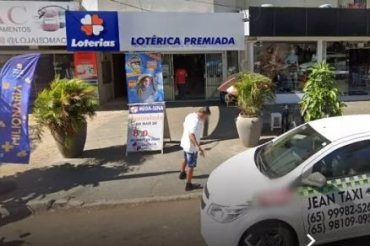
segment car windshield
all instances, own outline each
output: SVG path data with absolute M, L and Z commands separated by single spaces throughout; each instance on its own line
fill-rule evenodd
M 330 143 L 331 142 L 324 137 L 307 124 L 297 128 L 291 132 L 275 141 L 272 141 L 260 147 L 256 152 L 255 159 L 257 167 L 267 176 L 272 179 L 282 177 L 284 176 L 293 170 L 314 154 Z

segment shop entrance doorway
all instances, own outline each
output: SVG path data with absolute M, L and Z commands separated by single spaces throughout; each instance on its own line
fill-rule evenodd
M 190 100 L 205 99 L 205 87 L 206 83 L 205 78 L 205 54 L 177 54 L 173 56 L 174 72 L 174 80 L 176 88 L 174 89 L 177 91 L 176 96 L 176 100 Z M 183 83 L 183 74 L 179 71 L 186 72 L 187 74 L 184 85 L 178 85 Z M 183 93 L 180 91 L 183 90 Z
M 125 69 L 125 55 L 123 54 L 114 54 L 112 55 L 113 59 L 113 63 L 114 91 L 114 98 L 126 98 L 127 96 L 126 72 Z

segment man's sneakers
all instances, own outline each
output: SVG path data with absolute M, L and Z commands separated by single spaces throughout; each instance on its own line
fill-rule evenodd
M 185 170 L 184 172 L 180 172 L 179 177 L 180 180 L 185 180 L 187 176 Z
M 200 189 L 204 188 L 199 184 L 193 183 L 186 183 L 185 190 L 186 191 L 191 191 L 199 189 Z M 179 177 L 180 180 L 185 180 L 187 177 L 187 175 L 185 171 L 184 172 L 180 172 Z
M 199 189 L 200 189 L 204 188 L 199 184 L 193 183 L 187 183 L 185 187 L 185 191 L 191 191 Z

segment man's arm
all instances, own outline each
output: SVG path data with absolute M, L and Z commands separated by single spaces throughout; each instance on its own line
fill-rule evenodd
M 200 155 L 204 157 L 204 150 L 202 149 L 195 136 L 192 132 L 190 135 L 189 133 L 189 137 L 191 141 L 198 150 Z

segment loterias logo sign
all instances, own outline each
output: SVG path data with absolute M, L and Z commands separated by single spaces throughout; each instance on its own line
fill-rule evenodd
M 66 11 L 67 40 L 68 50 L 73 51 L 119 51 L 120 48 L 118 34 L 118 21 L 117 12 L 97 12 L 75 11 Z

